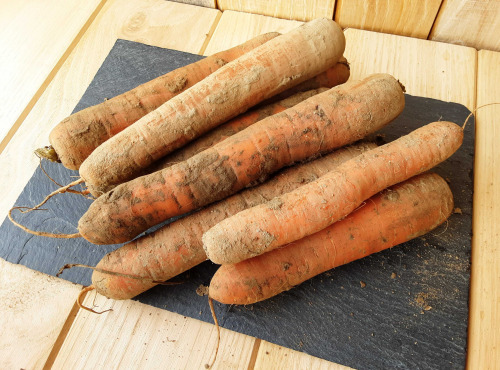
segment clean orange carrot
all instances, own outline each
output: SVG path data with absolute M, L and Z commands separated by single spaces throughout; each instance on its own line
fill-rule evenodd
M 319 179 L 296 190 L 275 198 L 269 202 L 246 210 L 224 220 L 205 233 L 203 237 L 204 248 L 209 258 L 215 263 L 224 264 L 236 263 L 248 258 L 253 257 L 299 239 L 323 229 L 349 214 L 365 200 L 383 189 L 430 169 L 450 156 L 460 147 L 463 139 L 463 130 L 457 124 L 442 121 L 430 123 L 392 142 L 372 150 L 342 164 L 338 168 Z
M 218 53 L 191 64 L 177 69 L 99 104 L 80 111 L 64 119 L 50 132 L 49 139 L 51 145 L 49 159 L 61 162 L 65 167 L 76 170 L 95 148 L 118 133 L 181 92 L 192 86 L 222 66 L 279 35 L 279 33 L 274 32 L 258 36 L 236 47 Z M 42 153 L 47 152 L 45 148 Z
M 220 142 L 255 123 L 265 118 L 283 111 L 292 107 L 310 97 L 329 90 L 325 87 L 297 93 L 277 102 L 269 104 L 259 108 L 252 109 L 221 125 L 185 146 L 162 158 L 147 169 L 146 173 L 151 173 L 168 167 L 172 165 L 183 161 Z
M 276 196 L 290 191 L 323 175 L 343 162 L 377 146 L 370 143 L 363 143 L 340 149 L 310 162 L 288 168 L 261 185 L 247 189 L 221 201 L 163 227 L 153 233 L 137 239 L 107 254 L 98 264 L 92 276 L 92 283 L 98 293 L 113 299 L 129 299 L 156 285 L 154 281 L 165 281 L 201 263 L 207 259 L 201 240 L 202 234 L 211 227 L 225 218 L 249 207 L 259 204 Z M 130 275 L 139 277 L 135 279 L 123 275 Z
M 404 94 L 399 82 L 389 75 L 371 75 L 363 81 L 349 82 L 312 97 L 280 113 L 264 119 L 223 141 L 185 161 L 149 175 L 140 177 L 119 186 L 94 201 L 80 220 L 78 226 L 80 235 L 95 244 L 113 244 L 129 241 L 150 227 L 177 215 L 183 214 L 233 194 L 249 184 L 283 167 L 352 143 L 379 129 L 397 117 L 404 107 Z
M 427 233 L 445 221 L 453 211 L 453 198 L 450 188 L 442 178 L 435 174 L 422 174 L 388 189 L 372 197 L 361 207 L 342 220 L 316 233 L 296 241 L 284 247 L 232 265 L 222 265 L 210 281 L 209 296 L 223 304 L 250 304 L 270 298 L 299 284 L 319 274 L 336 267 L 392 247 Z
M 81 165 L 80 174 L 92 194 L 97 196 L 109 190 L 109 186 L 134 178 L 145 168 L 157 160 L 229 119 L 234 117 L 260 102 L 316 75 L 335 65 L 342 56 L 345 45 L 345 39 L 341 28 L 332 20 L 323 18 L 311 21 L 285 34 L 276 37 L 222 67 L 192 87 L 171 99 L 98 147 L 92 153 Z

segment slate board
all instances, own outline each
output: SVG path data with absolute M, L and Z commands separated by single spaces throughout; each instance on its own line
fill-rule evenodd
M 462 212 L 453 214 L 447 223 L 425 236 L 377 254 L 332 270 L 270 300 L 246 307 L 215 305 L 221 326 L 337 363 L 360 369 L 448 369 L 465 367 L 469 291 L 474 139 L 473 121 L 468 123 L 464 144 L 455 155 L 434 170 L 449 181 L 455 198 L 455 205 Z M 200 56 L 118 40 L 74 111 L 93 105 L 182 65 L 199 60 Z M 82 239 L 61 240 L 32 236 L 15 227 L 6 219 L 1 226 L 0 257 L 54 276 L 60 267 L 67 263 L 97 264 L 101 257 L 118 246 L 94 246 Z M 212 323 L 205 296 L 200 298 L 194 291 L 201 284 L 207 285 L 218 266 L 206 262 L 178 277 L 184 284 L 176 286 L 158 286 L 136 298 L 141 302 Z M 390 141 L 424 124 L 440 119 L 462 123 L 469 113 L 468 109 L 458 104 L 407 95 L 406 107 L 402 115 L 381 132 L 385 141 Z M 49 210 L 15 215 L 16 219 L 32 229 L 64 233 L 75 232 L 78 220 L 91 202 L 77 195 L 66 194 L 55 197 L 45 206 Z M 56 188 L 38 168 L 14 205 L 35 205 Z M 78 172 L 67 170 L 60 165 L 44 162 L 44 167 L 59 183 L 68 184 Z M 62 278 L 85 285 L 90 285 L 91 270 L 74 268 L 65 272 Z M 360 281 L 367 283 L 362 289 Z

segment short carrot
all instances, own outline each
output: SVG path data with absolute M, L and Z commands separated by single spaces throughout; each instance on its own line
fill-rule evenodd
M 113 299 L 129 299 L 156 285 L 155 281 L 165 281 L 205 261 L 207 257 L 203 249 L 201 238 L 203 233 L 211 227 L 225 218 L 246 208 L 259 204 L 276 196 L 292 190 L 317 178 L 333 169 L 341 163 L 376 146 L 370 143 L 362 143 L 340 149 L 310 162 L 294 166 L 286 169 L 261 185 L 245 190 L 163 227 L 152 233 L 137 239 L 107 254 L 98 264 L 92 276 L 92 284 L 98 293 Z M 132 275 L 140 278 L 136 279 L 130 278 L 123 275 Z
M 342 220 L 316 233 L 296 241 L 286 246 L 232 265 L 222 265 L 212 278 L 209 289 L 209 296 L 223 304 L 251 304 L 267 299 L 292 288 L 317 275 L 336 267 L 392 247 L 427 233 L 445 221 L 453 211 L 453 196 L 447 183 L 438 175 L 429 173 L 414 177 L 402 183 L 381 192 L 371 198 L 361 207 Z
M 321 230 L 349 214 L 365 200 L 386 188 L 432 168 L 452 155 L 461 145 L 463 138 L 463 129 L 454 123 L 442 121 L 428 124 L 392 142 L 372 150 L 342 164 L 338 168 L 319 179 L 298 189 L 258 206 L 250 208 L 224 220 L 205 233 L 203 237 L 204 247 L 208 257 L 214 262 L 220 264 L 236 263 L 248 258 L 253 257 Z
M 299 92 L 284 99 L 261 107 L 250 110 L 217 127 L 194 141 L 166 156 L 162 158 L 151 166 L 147 168 L 146 173 L 151 173 L 168 167 L 172 165 L 183 161 L 218 143 L 257 122 L 265 118 L 283 111 L 294 106 L 300 102 L 310 97 L 328 90 L 327 88 L 319 88 L 303 92 Z
M 279 33 L 273 32 L 258 36 L 240 45 L 225 51 L 220 52 L 196 62 L 180 68 L 154 79 L 131 90 L 91 107 L 82 110 L 66 118 L 53 128 L 49 136 L 53 154 L 51 159 L 60 161 L 67 168 L 77 170 L 90 153 L 102 143 L 126 128 L 173 97 L 195 84 L 222 66 L 279 35 Z
M 356 141 L 386 125 L 399 115 L 404 107 L 404 93 L 398 81 L 389 75 L 380 74 L 371 76 L 361 81 L 349 82 L 312 97 L 282 112 L 262 120 L 225 140 L 185 161 L 149 175 L 140 177 L 119 186 L 95 200 L 79 221 L 78 228 L 81 236 L 95 244 L 114 244 L 129 241 L 147 229 L 174 216 L 183 214 L 233 194 L 249 184 L 283 167 L 335 149 Z
M 336 64 L 344 52 L 345 40 L 342 30 L 338 24 L 328 18 L 321 18 L 306 23 L 290 32 L 276 37 L 225 65 L 196 84 L 168 101 L 96 148 L 82 164 L 80 168 L 80 174 L 92 194 L 98 196 L 109 190 L 108 186 L 134 178 L 145 168 L 157 160 L 262 101 L 317 75 Z

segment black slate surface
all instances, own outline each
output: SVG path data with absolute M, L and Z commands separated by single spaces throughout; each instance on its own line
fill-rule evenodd
M 245 307 L 216 305 L 218 317 L 223 327 L 250 335 L 331 361 L 360 369 L 456 369 L 465 367 L 469 280 L 473 180 L 474 132 L 472 121 L 466 128 L 464 144 L 455 155 L 434 170 L 449 181 L 459 213 L 453 214 L 446 223 L 426 236 L 327 272 L 293 289 L 267 301 Z M 74 111 L 100 102 L 179 66 L 198 60 L 200 56 L 118 40 Z M 67 263 L 97 264 L 100 258 L 118 246 L 94 246 L 82 239 L 63 240 L 32 236 L 15 227 L 6 219 L 0 228 L 0 257 L 54 276 L 60 267 Z M 206 298 L 197 296 L 195 289 L 201 284 L 207 285 L 217 266 L 208 261 L 177 278 L 185 284 L 175 286 L 158 286 L 136 298 L 142 302 L 212 323 Z M 381 132 L 384 141 L 390 141 L 424 124 L 437 120 L 449 120 L 461 124 L 470 112 L 462 105 L 407 95 L 406 107 L 402 115 Z M 15 218 L 32 229 L 64 233 L 75 232 L 78 220 L 91 202 L 73 193 L 55 196 L 46 206 L 47 211 L 32 212 L 26 215 L 15 213 Z M 56 188 L 38 168 L 14 205 L 35 205 Z M 62 184 L 69 183 L 78 172 L 66 170 L 60 165 L 44 162 L 45 170 Z M 74 268 L 65 272 L 62 278 L 85 285 L 90 284 L 91 270 Z M 362 289 L 360 281 L 367 285 Z

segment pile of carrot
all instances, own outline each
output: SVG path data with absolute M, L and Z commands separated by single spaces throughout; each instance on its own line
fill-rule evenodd
M 452 122 L 433 122 L 383 146 L 359 141 L 393 121 L 405 109 L 404 86 L 388 74 L 376 74 L 359 81 L 349 81 L 349 66 L 343 56 L 345 41 L 341 28 L 332 20 L 318 18 L 284 35 L 273 33 L 259 36 L 246 43 L 179 69 L 128 92 L 69 117 L 55 127 L 50 136 L 53 158 L 69 168 L 80 170 L 81 179 L 96 198 L 78 224 L 78 232 L 71 237 L 82 237 L 95 244 L 129 243 L 106 255 L 96 267 L 92 277 L 92 288 L 112 299 L 128 299 L 207 260 L 222 265 L 213 278 L 209 288 L 209 297 L 226 304 L 249 304 L 269 298 L 327 270 L 399 244 L 428 232 L 445 221 L 453 210 L 453 198 L 449 187 L 441 177 L 426 172 L 452 155 L 462 144 L 463 130 Z M 141 233 L 166 220 L 189 212 L 193 213 L 138 239 Z

